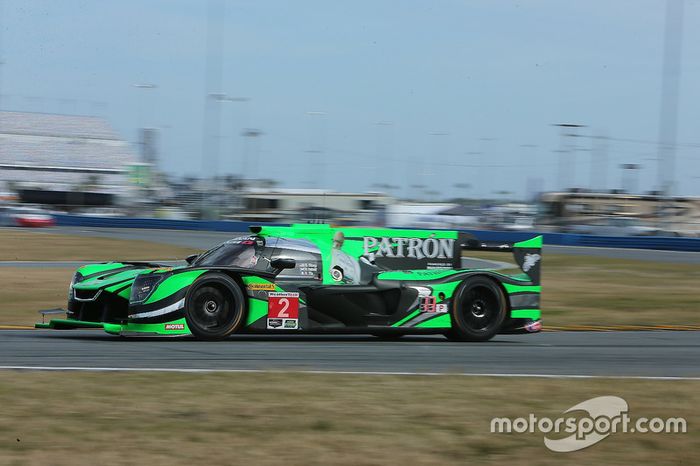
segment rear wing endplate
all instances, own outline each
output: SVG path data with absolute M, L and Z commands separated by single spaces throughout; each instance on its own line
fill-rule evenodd
M 513 243 L 499 242 L 486 242 L 480 241 L 472 236 L 467 234 L 460 234 L 459 243 L 460 256 L 462 251 L 466 250 L 477 251 L 500 252 L 512 252 L 515 260 L 518 266 L 530 279 L 534 285 L 539 285 L 541 277 L 540 268 L 541 270 L 542 249 L 543 239 L 541 235 L 522 241 Z

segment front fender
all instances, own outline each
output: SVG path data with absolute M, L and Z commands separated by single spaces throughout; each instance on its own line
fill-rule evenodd
M 207 271 L 199 268 L 198 270 L 173 271 L 157 285 L 152 294 L 142 303 L 130 303 L 129 310 L 129 322 L 144 324 L 170 322 L 184 317 L 184 307 L 185 297 L 189 288 L 196 279 Z

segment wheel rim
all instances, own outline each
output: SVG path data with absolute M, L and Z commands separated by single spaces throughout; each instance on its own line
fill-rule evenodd
M 500 311 L 500 303 L 496 294 L 491 290 L 484 286 L 475 286 L 466 292 L 460 310 L 465 323 L 470 330 L 478 332 L 487 332 L 497 323 Z
M 193 300 L 191 316 L 194 324 L 205 330 L 213 331 L 228 325 L 234 317 L 233 307 L 227 298 L 220 290 L 210 287 L 205 287 L 196 292 Z

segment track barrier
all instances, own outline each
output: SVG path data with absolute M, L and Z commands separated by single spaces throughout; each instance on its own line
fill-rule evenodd
M 700 252 L 700 238 L 659 237 L 655 236 L 620 237 L 586 235 L 578 234 L 494 231 L 490 230 L 462 230 L 475 236 L 480 240 L 491 242 L 503 242 L 512 243 L 531 238 L 534 234 L 542 234 L 544 238 L 544 243 L 549 245 L 637 249 Z M 162 229 L 209 231 L 226 232 L 246 232 L 251 224 L 260 225 L 260 222 L 223 221 L 178 220 L 147 218 L 107 217 L 77 216 L 58 213 L 55 217 L 57 225 L 64 226 L 120 228 Z M 284 226 L 286 224 L 264 224 Z

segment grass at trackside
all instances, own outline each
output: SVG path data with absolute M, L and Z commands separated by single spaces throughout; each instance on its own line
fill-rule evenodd
M 39 231 L 27 231 L 15 229 L 0 231 L 0 261 L 61 261 L 84 260 L 88 261 L 107 260 L 166 260 L 181 259 L 194 252 L 191 248 L 187 248 L 152 242 L 135 240 L 126 240 L 85 236 L 56 234 Z
M 68 286 L 75 269 L 68 268 L 0 267 L 0 316 L 0 325 L 31 325 L 42 320 L 37 311 L 46 309 L 65 308 L 67 304 Z M 46 318 L 64 318 L 66 315 L 53 315 Z
M 699 464 L 700 440 L 699 382 L 687 381 L 591 380 L 545 380 L 514 378 L 273 374 L 53 373 L 0 372 L 0 464 L 109 465 L 151 464 L 186 465 L 194 464 L 415 465 L 484 463 L 496 465 L 561 464 Z M 552 453 L 543 446 L 543 434 L 490 434 L 491 417 L 527 418 L 529 414 L 555 419 L 573 405 L 603 394 L 620 396 L 628 402 L 631 419 L 685 417 L 689 429 L 687 434 L 614 434 L 594 446 L 575 453 Z
M 700 324 L 700 265 L 664 263 L 568 255 L 544 255 L 543 260 L 543 295 L 542 304 L 545 323 L 552 325 L 581 324 L 585 325 L 638 324 L 645 325 Z
M 700 325 L 700 293 L 697 288 L 700 281 L 700 265 L 667 263 L 560 254 L 543 254 L 542 265 L 542 314 L 545 325 L 557 326 L 568 325 Z M 468 256 L 505 261 L 510 261 L 507 254 L 474 254 L 470 252 Z

